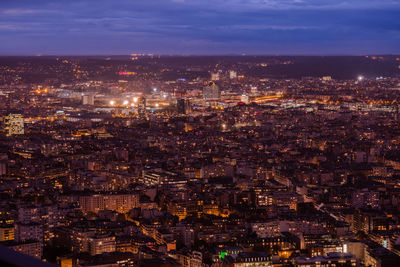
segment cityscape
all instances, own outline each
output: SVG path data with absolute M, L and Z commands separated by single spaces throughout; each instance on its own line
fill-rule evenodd
M 400 267 L 400 44 L 399 1 L 235 0 L 134 0 L 5 1 L 0 2 L 0 266 L 25 267 L 363 267 Z
M 361 57 L 356 60 L 392 65 L 397 75 L 389 78 L 358 75 L 351 79 L 336 79 L 332 76 L 292 78 L 276 78 L 282 74 L 273 72 L 268 79 L 257 77 L 265 71 L 298 64 L 299 58 L 275 57 L 160 57 L 152 55 L 133 55 L 123 58 L 2 58 L 0 108 L 2 115 L 0 167 L 1 182 L 0 239 L 3 245 L 16 251 L 62 266 L 361 266 L 396 266 L 400 261 L 400 220 L 398 203 L 400 199 L 399 116 L 400 94 L 400 57 Z M 335 57 L 309 60 L 336 61 Z

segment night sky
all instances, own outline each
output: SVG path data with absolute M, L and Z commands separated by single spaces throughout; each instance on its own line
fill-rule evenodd
M 139 53 L 170 54 L 242 54 L 331 55 L 400 54 L 400 0 L 210 0 L 14 0 L 0 0 L 0 55 L 49 55 L 53 54 L 72 55 L 109 55 Z

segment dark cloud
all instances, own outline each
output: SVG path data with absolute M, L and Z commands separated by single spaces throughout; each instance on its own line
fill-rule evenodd
M 49 0 L 33 1 L 21 0 L 17 1 L 1 0 L 0 5 L 0 54 L 124 54 L 138 52 L 189 54 L 243 53 L 252 54 L 354 54 L 377 53 L 400 53 L 400 24 L 397 19 L 400 9 L 400 1 L 386 0 L 355 1 L 311 0 L 159 0 L 122 0 L 118 1 L 104 0 L 73 0 L 55 1 Z

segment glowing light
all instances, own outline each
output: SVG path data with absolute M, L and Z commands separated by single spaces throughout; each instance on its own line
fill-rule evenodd
M 153 91 L 156 92 L 157 90 L 157 88 L 153 88 Z
M 364 78 L 364 77 L 360 75 L 359 77 L 358 75 L 358 81 L 362 81 Z
M 126 99 L 123 103 L 123 105 L 128 105 L 129 103 L 128 99 L 127 101 Z
M 159 107 L 159 104 L 157 103 L 154 105 L 157 107 Z
M 115 105 L 115 101 L 113 100 L 112 100 L 108 103 L 112 106 Z
M 134 97 L 133 100 L 134 103 L 137 103 L 138 99 L 138 97 Z
M 137 73 L 133 72 L 119 72 L 119 75 L 122 76 L 129 76 L 134 75 Z

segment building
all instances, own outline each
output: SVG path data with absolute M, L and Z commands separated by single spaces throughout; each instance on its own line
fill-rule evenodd
M 24 242 L 29 240 L 42 241 L 43 239 L 43 228 L 41 224 L 37 223 L 31 223 L 27 224 L 21 223 L 16 223 L 15 226 L 15 240 L 18 242 Z
M 192 109 L 190 101 L 187 99 L 178 99 L 177 102 L 177 109 L 179 114 L 188 114 L 192 112 Z
M 94 105 L 94 95 L 90 95 L 92 94 L 88 95 L 83 95 L 82 98 L 82 104 L 85 105 Z
M 41 205 L 28 205 L 19 207 L 18 212 L 18 221 L 21 225 L 40 224 L 43 230 L 43 237 L 45 242 L 49 241 L 52 237 L 52 230 L 57 227 L 59 222 L 62 218 L 59 213 L 57 205 L 46 205 L 48 204 Z
M 355 192 L 353 192 L 352 199 L 352 206 L 356 208 L 366 208 L 379 209 L 380 207 L 380 199 L 379 192 L 366 189 L 361 189 L 363 190 L 358 190 Z
M 188 253 L 182 252 L 178 252 L 175 256 L 174 258 L 180 263 L 182 267 L 201 267 L 203 266 L 202 261 L 202 253 L 195 251 Z
M 356 232 L 361 231 L 365 233 L 369 233 L 375 231 L 385 231 L 389 229 L 389 224 L 390 218 L 387 217 L 378 212 L 369 210 L 358 210 L 354 213 L 353 220 L 353 230 Z
M 134 266 L 135 255 L 131 253 L 127 252 L 113 252 L 109 253 L 99 254 L 98 255 L 87 257 L 84 255 L 77 259 L 78 264 L 73 263 L 73 265 L 68 266 L 74 266 L 81 267 L 79 266 L 92 267 L 121 267 Z
M 220 75 L 217 71 L 217 73 L 211 73 L 211 80 L 214 81 L 218 81 L 220 79 Z
M 308 258 L 309 257 L 297 257 L 293 259 L 293 265 L 296 266 L 312 267 L 323 266 L 327 267 L 350 266 L 357 266 L 357 260 L 355 256 L 351 254 L 345 253 L 341 253 L 333 252 L 335 253 L 330 253 L 326 256 L 320 256 Z
M 137 105 L 138 113 L 139 117 L 142 118 L 146 118 L 147 113 L 146 110 L 146 98 L 142 97 L 138 100 L 138 107 Z
M 43 245 L 41 242 L 31 241 L 26 241 L 28 242 L 18 243 L 14 243 L 6 244 L 6 246 L 7 246 L 11 249 L 30 256 L 41 259 L 42 257 L 43 249 Z
M 5 117 L 5 129 L 8 136 L 15 135 L 20 135 L 24 134 L 24 119 L 21 114 L 9 114 L 9 115 Z
M 141 177 L 138 180 L 138 182 L 143 184 L 147 186 L 164 186 L 162 185 L 169 186 L 180 187 L 180 188 L 185 186 L 187 182 L 187 180 L 180 176 L 175 173 L 166 171 L 164 172 L 143 172 Z
M 0 160 L 0 175 L 6 175 L 7 173 L 7 166 L 6 162 L 1 162 Z
M 90 239 L 96 235 L 96 229 L 94 228 L 89 228 L 81 227 L 83 228 L 78 228 L 70 229 L 66 228 L 65 230 L 58 231 L 56 235 L 57 239 L 61 241 L 64 245 L 65 244 L 70 240 L 71 243 L 71 247 L 72 251 L 80 253 L 83 252 L 88 252 L 90 251 L 89 247 Z
M 229 266 L 238 267 L 250 267 L 254 266 L 265 267 L 273 266 L 272 261 L 272 257 L 266 253 L 264 252 L 242 252 L 238 254 L 238 255 L 235 259 L 233 264 Z
M 92 256 L 105 253 L 114 252 L 116 251 L 116 243 L 115 236 L 95 236 L 89 239 L 89 251 Z
M 203 90 L 203 99 L 208 100 L 219 100 L 220 98 L 220 90 L 218 86 L 213 82 L 210 82 L 209 85 L 204 87 Z
M 240 98 L 241 102 L 242 102 L 246 104 L 248 104 L 250 101 L 250 99 L 248 95 L 243 94 L 242 96 L 241 94 L 241 100 Z
M 229 73 L 229 78 L 232 79 L 236 79 L 237 77 L 237 72 L 232 70 L 230 70 Z
M 15 240 L 14 239 L 14 227 L 11 225 L 3 225 L 5 226 L 0 226 L 0 242 L 5 241 Z
M 116 194 L 112 195 L 94 194 L 96 195 L 81 196 L 78 201 L 81 208 L 83 212 L 87 213 L 88 212 L 92 212 L 97 213 L 101 210 L 108 210 L 117 211 L 122 213 L 126 213 L 130 210 L 134 208 L 139 207 L 139 198 L 138 194 Z
M 364 261 L 364 265 L 367 266 L 379 267 L 394 266 L 400 266 L 400 256 L 385 248 L 376 244 L 371 243 L 365 248 L 364 253 L 365 256 Z

